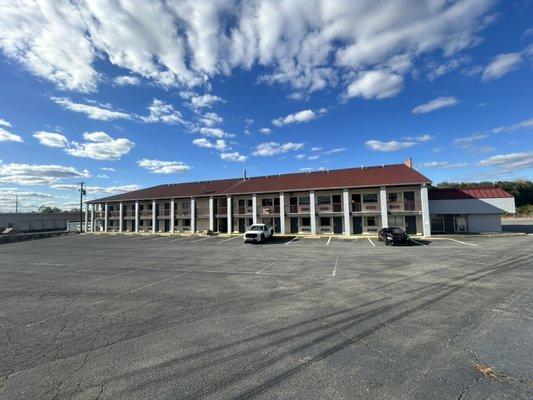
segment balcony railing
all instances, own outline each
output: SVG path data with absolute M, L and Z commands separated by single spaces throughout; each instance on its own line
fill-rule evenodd
M 208 218 L 210 214 L 209 212 L 209 208 L 197 208 L 196 211 L 196 216 L 200 218 Z
M 375 203 L 353 203 L 351 204 L 351 208 L 352 212 L 357 213 L 372 213 L 379 212 L 380 210 L 380 205 L 381 204 L 373 202 Z
M 273 206 L 258 206 L 258 214 L 261 216 L 267 215 L 278 214 L 280 213 L 280 207 L 279 205 L 275 205 Z
M 140 218 L 152 218 L 153 214 L 152 210 L 140 210 L 139 213 Z
M 135 211 L 133 210 L 124 210 L 123 213 L 124 218 L 134 218 L 135 216 Z
M 120 212 L 118 211 L 109 211 L 109 218 L 112 219 L 116 219 L 120 217 Z
M 216 214 L 219 215 L 227 215 L 227 207 L 220 207 L 220 205 L 217 209 Z
M 419 201 L 398 201 L 396 202 L 390 202 L 388 203 L 388 207 L 389 211 L 394 212 L 402 212 L 419 211 L 421 210 L 421 206 Z
M 189 208 L 185 209 L 180 208 L 175 210 L 175 216 L 180 217 L 190 217 L 191 215 L 191 211 Z
M 99 211 L 95 212 L 95 218 L 100 219 L 104 219 L 105 217 L 105 212 L 103 211 Z
M 253 214 L 253 207 L 249 206 L 237 206 L 235 209 L 235 214 L 238 215 L 249 215 Z
M 170 217 L 171 211 L 170 209 L 159 209 L 158 216 L 159 218 L 163 218 Z
M 309 214 L 311 209 L 310 205 L 290 205 L 286 207 L 288 213 L 293 214 Z
M 329 203 L 325 204 L 317 204 L 316 207 L 316 211 L 318 214 L 333 213 L 337 213 L 342 212 L 342 204 L 340 203 Z

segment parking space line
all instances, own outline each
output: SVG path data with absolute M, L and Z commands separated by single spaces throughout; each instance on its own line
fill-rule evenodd
M 416 243 L 421 246 L 424 246 L 424 244 L 416 240 L 411 238 L 410 240 Z
M 176 242 L 181 241 L 189 238 L 187 237 L 182 237 L 168 241 L 171 242 Z
M 338 262 L 339 257 L 337 255 L 335 262 L 332 274 L 330 275 L 332 276 L 336 276 L 336 273 Z
M 191 241 L 190 243 L 193 243 L 209 239 L 212 237 L 209 236 L 207 237 L 196 240 Z
M 287 259 L 290 256 L 286 256 L 282 258 L 271 263 L 266 266 L 255 272 L 256 274 L 260 274 L 261 272 L 262 271 L 274 265 L 283 260 Z
M 189 273 L 189 271 L 185 272 L 183 272 L 164 279 L 159 281 L 154 282 L 129 291 L 128 293 L 133 293 L 142 289 L 153 286 L 157 284 L 162 283 L 164 282 Z
M 289 241 L 284 244 L 287 245 L 289 244 L 298 238 L 298 235 L 296 236 L 292 239 Z
M 330 236 L 326 244 L 326 246 L 329 246 L 330 240 L 331 242 L 332 237 Z
M 239 238 L 237 237 L 232 237 L 221 241 L 217 243 L 217 245 L 221 243 L 222 243 L 232 240 Z
M 370 237 L 367 237 L 368 241 L 372 244 L 373 247 L 377 247 L 376 246 L 372 240 L 371 241 Z
M 477 246 L 475 247 L 479 246 L 477 244 L 465 242 L 450 238 L 445 238 L 451 241 L 457 242 L 462 244 L 472 246 Z

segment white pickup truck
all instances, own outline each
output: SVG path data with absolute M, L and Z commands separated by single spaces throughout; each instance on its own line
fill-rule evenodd
M 243 240 L 246 244 L 246 242 L 253 242 L 262 243 L 269 238 L 273 237 L 274 233 L 274 229 L 265 224 L 252 224 L 248 229 L 243 235 Z

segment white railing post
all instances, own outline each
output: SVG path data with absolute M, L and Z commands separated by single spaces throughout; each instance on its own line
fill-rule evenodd
M 252 209 L 253 207 L 252 222 L 253 224 L 257 224 L 257 195 L 255 192 L 252 196 Z
M 190 227 L 191 233 L 195 233 L 196 232 L 196 228 L 195 213 L 196 215 L 195 208 L 195 199 L 193 198 L 191 198 L 190 215 Z
M 228 196 L 227 199 L 227 233 L 230 234 L 232 233 L 232 200 L 231 196 Z
M 280 234 L 284 235 L 286 233 L 285 226 L 285 197 L 284 192 L 280 192 L 279 198 L 280 206 L 280 214 L 279 212 L 280 218 Z
M 123 204 L 124 203 L 120 202 L 119 207 L 119 232 L 122 233 L 123 231 Z
M 94 232 L 95 230 L 95 203 L 91 204 L 91 232 Z
M 350 208 L 349 195 L 349 191 L 346 187 L 343 190 L 343 212 L 344 220 L 343 233 L 346 235 L 350 235 L 351 233 Z
M 214 212 L 214 201 L 213 197 L 210 197 L 209 200 L 209 229 L 212 231 L 214 231 L 214 217 L 215 219 Z
M 175 200 L 173 199 L 171 199 L 170 208 L 171 206 L 170 215 L 170 231 L 171 233 L 175 233 Z
M 85 232 L 86 233 L 88 233 L 89 229 L 88 227 L 89 219 L 89 205 L 87 202 L 85 205 L 85 225 L 84 229 L 81 230 Z M 81 220 L 80 223 L 81 225 Z
M 423 184 L 421 188 L 421 207 L 422 211 L 423 233 L 423 237 L 431 237 L 431 227 L 429 209 L 428 188 L 426 184 Z
M 385 186 L 381 186 L 383 187 L 380 187 L 380 199 L 381 221 L 381 228 L 385 228 L 388 227 L 388 212 L 387 191 Z
M 309 193 L 310 205 L 310 214 L 311 230 L 311 234 L 315 236 L 317 232 L 316 227 L 316 210 L 315 197 L 315 193 L 312 189 Z
M 156 205 L 157 205 L 156 200 L 153 200 L 152 203 L 152 233 L 156 233 L 157 214 Z
M 135 222 L 134 220 L 135 228 L 135 233 L 138 233 L 139 231 L 139 203 L 137 200 L 135 203 Z
M 105 209 L 104 224 L 104 232 L 108 232 L 108 205 L 106 202 L 104 208 Z

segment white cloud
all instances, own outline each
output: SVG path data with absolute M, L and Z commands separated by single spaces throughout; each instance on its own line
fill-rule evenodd
M 67 147 L 69 143 L 68 139 L 64 135 L 52 132 L 38 131 L 32 136 L 39 140 L 40 144 L 50 147 L 54 147 L 63 148 Z
M 414 60 L 441 49 L 448 57 L 478 43 L 478 32 L 491 20 L 486 18 L 494 1 L 473 0 L 426 2 L 408 0 L 393 3 L 370 0 L 336 2 L 317 0 L 274 2 L 266 0 L 236 2 L 228 1 L 139 2 L 14 2 L 0 14 L 0 47 L 4 54 L 22 64 L 31 72 L 56 84 L 60 89 L 94 91 L 101 79 L 98 70 L 103 60 L 161 86 L 187 88 L 203 85 L 214 75 L 229 75 L 235 70 L 250 70 L 256 66 L 265 71 L 262 82 L 288 84 L 298 93 L 308 93 L 337 85 L 349 74 L 372 70 L 385 70 L 399 74 L 407 73 Z
M 457 168 L 464 167 L 468 166 L 468 163 L 451 163 L 447 161 L 434 161 L 432 162 L 425 162 L 420 164 L 420 167 L 425 168 Z
M 344 99 L 347 99 L 355 97 L 361 97 L 367 99 L 381 99 L 393 97 L 403 88 L 403 77 L 394 73 L 390 73 L 385 71 L 375 71 L 363 72 L 358 78 L 347 86 L 345 94 L 343 95 Z
M 332 154 L 346 151 L 347 149 L 343 147 L 339 147 L 341 148 L 335 148 L 324 152 L 324 154 L 328 155 Z
M 311 172 L 312 170 L 312 168 L 308 167 L 303 167 L 305 168 L 300 168 L 300 170 L 298 171 L 305 172 Z
M 224 123 L 223 122 L 223 118 L 216 113 L 214 112 L 209 112 L 204 114 L 199 118 L 199 122 L 208 127 L 212 127 L 216 125 Z
M 16 134 L 11 133 L 0 127 L 0 142 L 23 142 L 23 141 L 22 137 Z
M 15 199 L 18 199 L 18 212 L 34 210 L 44 202 L 49 201 L 55 197 L 47 193 L 31 191 L 26 191 L 15 188 L 0 188 L 0 210 L 3 212 L 13 212 L 16 210 Z
M 16 183 L 22 185 L 48 185 L 56 183 L 64 179 L 73 178 L 88 178 L 90 175 L 88 170 L 80 171 L 72 167 L 56 165 L 23 164 L 15 163 L 5 164 L 0 161 L 0 182 L 5 182 Z
M 485 81 L 497 79 L 511 71 L 517 68 L 522 61 L 522 56 L 518 53 L 509 53 L 505 54 L 501 54 L 495 57 L 487 66 L 483 71 L 482 75 L 482 79 Z
M 295 143 L 289 142 L 284 144 L 280 144 L 276 142 L 265 142 L 267 143 L 262 143 L 256 146 L 252 154 L 256 156 L 270 157 L 279 154 L 286 153 L 290 151 L 296 151 L 302 149 L 305 145 L 302 143 Z
M 190 171 L 191 167 L 184 163 L 180 161 L 164 161 L 153 159 L 142 159 L 136 163 L 141 167 L 148 170 L 150 173 L 159 174 L 180 174 Z
M 185 124 L 181 113 L 177 110 L 175 110 L 173 106 L 158 99 L 153 99 L 151 103 L 148 108 L 150 112 L 148 116 L 141 117 L 142 121 L 150 123 L 160 122 L 171 125 L 174 124 Z
M 491 135 L 489 135 L 485 133 L 476 133 L 466 137 L 457 138 L 453 140 L 453 144 L 462 148 L 467 148 L 471 146 L 476 141 L 488 138 Z
M 196 108 L 208 108 L 212 107 L 213 104 L 220 102 L 225 102 L 223 99 L 218 96 L 210 94 L 207 94 L 203 95 L 195 95 L 190 98 L 190 102 L 193 107 Z
M 113 79 L 113 82 L 118 86 L 136 86 L 140 84 L 140 80 L 138 77 L 129 75 L 124 75 L 126 76 L 118 76 Z
M 201 127 L 196 130 L 196 132 L 200 133 L 202 135 L 210 137 L 221 138 L 230 138 L 235 136 L 226 132 L 219 128 Z
M 231 153 L 221 153 L 221 159 L 223 160 L 235 162 L 243 162 L 247 160 L 247 157 L 237 152 L 233 152 Z
M 62 97 L 50 97 L 54 102 L 62 107 L 71 111 L 86 114 L 88 118 L 104 121 L 119 119 L 132 119 L 132 115 L 121 111 L 113 110 L 109 105 L 99 104 L 94 105 L 78 103 L 72 101 L 68 98 Z
M 458 104 L 458 100 L 454 97 L 439 97 L 426 103 L 415 107 L 412 111 L 413 114 L 423 114 L 431 112 L 437 110 L 441 108 L 450 107 Z
M 85 187 L 88 194 L 98 194 L 100 193 L 105 194 L 109 194 L 122 193 L 141 189 L 141 186 L 134 184 L 129 185 L 109 186 L 110 187 L 95 186 L 89 185 Z M 50 186 L 57 190 L 61 190 L 78 191 L 80 186 L 76 184 L 55 184 Z
M 312 146 L 311 151 L 315 152 L 316 151 L 320 151 L 324 148 L 316 146 L 314 147 L 313 148 Z
M 485 167 L 494 167 L 500 170 L 509 172 L 533 167 L 533 152 L 524 152 L 520 153 L 501 154 L 493 156 L 482 160 L 477 163 L 478 166 Z
M 265 128 L 262 128 L 258 131 L 262 134 L 266 134 L 267 135 L 271 133 L 273 131 L 269 128 L 263 127 Z
M 222 139 L 218 139 L 214 142 L 209 141 L 208 139 L 203 138 L 193 139 L 192 143 L 198 147 L 214 149 L 220 151 L 224 151 L 229 149 L 229 147 L 226 142 Z
M 525 120 L 510 126 L 504 126 L 496 128 L 495 127 L 492 131 L 493 133 L 497 133 L 508 132 L 525 128 L 533 128 L 533 118 L 527 120 Z
M 284 117 L 280 117 L 272 120 L 272 124 L 278 127 L 281 127 L 285 125 L 296 123 L 308 122 L 315 119 L 324 114 L 327 113 L 327 110 L 322 108 L 322 109 L 316 111 L 316 112 L 310 109 L 303 110 L 292 114 L 289 114 Z
M 87 142 L 81 143 L 72 141 L 65 150 L 69 154 L 76 157 L 83 157 L 98 160 L 119 160 L 124 155 L 128 154 L 135 145 L 133 142 L 125 138 L 114 139 L 104 132 L 86 132 L 82 135 Z
M 383 142 L 376 140 L 369 140 L 364 143 L 369 149 L 373 151 L 388 152 L 392 152 L 412 147 L 416 145 L 416 142 L 410 141 L 405 141 L 401 142 L 394 140 L 387 142 Z
M 10 123 L 4 119 L 0 118 L 0 126 L 3 126 L 8 128 L 12 127 L 11 123 Z
M 434 139 L 431 135 L 427 134 L 423 134 L 425 135 L 415 136 L 410 136 L 403 138 L 406 141 L 414 141 L 418 142 L 425 143 L 432 141 Z
M 311 155 L 313 156 L 308 156 L 307 159 L 310 160 L 315 160 L 319 158 L 321 156 L 317 155 Z
M 305 159 L 306 157 L 306 155 L 304 154 L 299 154 L 295 155 L 295 158 L 299 160 Z
M 99 174 L 98 176 L 97 174 L 97 178 L 105 179 L 109 179 L 110 177 L 106 174 Z
M 102 171 L 115 172 L 116 170 L 114 168 L 110 167 L 102 167 L 100 168 Z

